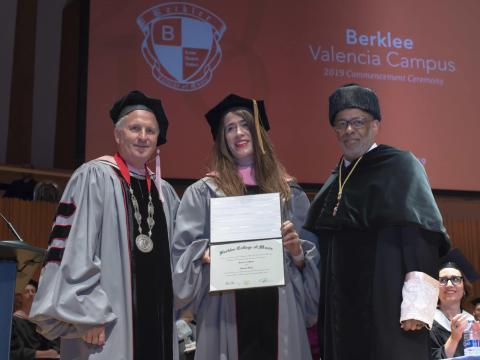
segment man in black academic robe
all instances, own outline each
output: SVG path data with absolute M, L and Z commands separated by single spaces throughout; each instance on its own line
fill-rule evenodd
M 362 359 L 381 360 L 430 359 L 428 328 L 432 323 L 438 296 L 437 265 L 439 256 L 447 251 L 450 244 L 423 167 L 412 154 L 384 145 L 377 146 L 375 138 L 379 130 L 381 115 L 377 96 L 372 90 L 353 84 L 337 89 L 329 98 L 329 116 L 343 154 L 340 162 L 317 195 L 310 209 L 305 228 L 318 234 L 321 257 L 321 289 L 318 328 L 323 360 L 339 360 Z

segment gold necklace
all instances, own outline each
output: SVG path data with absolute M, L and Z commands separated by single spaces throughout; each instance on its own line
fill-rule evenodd
M 344 162 L 344 158 L 343 157 L 340 165 L 338 181 L 338 187 L 339 187 L 337 195 L 337 201 L 336 205 L 333 210 L 333 216 L 336 216 L 343 192 L 343 189 L 345 185 L 354 171 L 357 165 L 362 158 L 363 154 L 354 164 L 351 171 L 349 173 L 345 179 L 342 184 L 342 170 Z

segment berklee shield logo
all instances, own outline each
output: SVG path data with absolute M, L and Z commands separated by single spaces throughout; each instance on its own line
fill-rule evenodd
M 203 87 L 210 82 L 214 70 L 221 60 L 222 54 L 219 42 L 226 29 L 224 22 L 213 13 L 199 6 L 189 3 L 174 2 L 158 5 L 147 10 L 137 18 L 137 23 L 145 36 L 141 47 L 143 56 L 151 68 L 154 78 L 162 84 L 178 91 L 194 91 Z

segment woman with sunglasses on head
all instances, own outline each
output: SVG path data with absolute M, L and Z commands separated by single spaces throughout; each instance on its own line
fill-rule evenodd
M 214 138 L 211 172 L 188 188 L 183 196 L 177 213 L 172 252 L 174 267 L 173 281 L 177 304 L 180 308 L 191 307 L 197 324 L 196 360 L 258 360 L 311 360 L 306 327 L 315 324 L 318 304 L 319 280 L 318 266 L 319 254 L 313 242 L 306 240 L 302 228 L 310 202 L 301 188 L 287 173 L 276 157 L 266 131 L 270 128 L 263 103 L 231 94 L 206 114 Z M 282 200 L 282 211 L 286 220 L 281 226 L 283 241 L 285 286 L 269 287 L 214 292 L 209 292 L 210 278 L 210 199 L 227 196 L 252 195 L 262 193 L 279 193 Z
M 439 295 L 438 306 L 435 313 L 434 320 L 430 334 L 433 359 L 444 359 L 464 355 L 463 340 L 463 333 L 468 323 L 468 320 L 474 320 L 473 316 L 463 309 L 463 301 L 471 293 L 472 285 L 466 277 L 464 272 L 466 266 L 459 265 L 467 261 L 458 251 L 454 257 L 456 261 L 447 261 L 440 267 L 439 274 Z

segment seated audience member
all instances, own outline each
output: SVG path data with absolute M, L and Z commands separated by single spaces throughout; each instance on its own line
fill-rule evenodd
M 14 310 L 13 308 L 14 313 L 21 310 L 23 305 L 23 293 L 15 293 L 14 300 Z
M 471 301 L 472 305 L 474 306 L 473 313 L 474 317 L 476 321 L 480 321 L 480 297 L 478 297 Z
M 33 196 L 33 200 L 50 202 L 54 203 L 58 203 L 60 199 L 61 195 L 58 186 L 55 182 L 51 181 L 41 181 L 35 185 Z
M 14 311 L 12 322 L 12 332 L 11 339 L 10 360 L 17 360 L 46 359 L 59 359 L 59 341 L 51 341 L 46 339 L 36 332 L 36 325 L 28 320 L 28 316 L 37 288 L 37 282 L 32 280 L 26 285 L 22 294 L 16 294 L 15 298 Z
M 36 182 L 30 174 L 23 174 L 21 178 L 13 181 L 8 184 L 0 184 L 0 190 L 5 190 L 3 197 L 6 198 L 16 198 L 24 200 L 32 200 L 35 186 Z M 25 168 L 32 168 L 32 165 L 24 165 Z
M 464 355 L 463 340 L 463 332 L 467 325 L 468 320 L 474 320 L 473 316 L 463 309 L 464 300 L 468 297 L 472 290 L 472 286 L 469 280 L 475 281 L 480 277 L 473 268 L 463 256 L 458 249 L 454 249 L 448 254 L 439 271 L 439 280 L 440 286 L 438 306 L 435 313 L 434 320 L 430 334 L 433 359 L 444 359 Z

